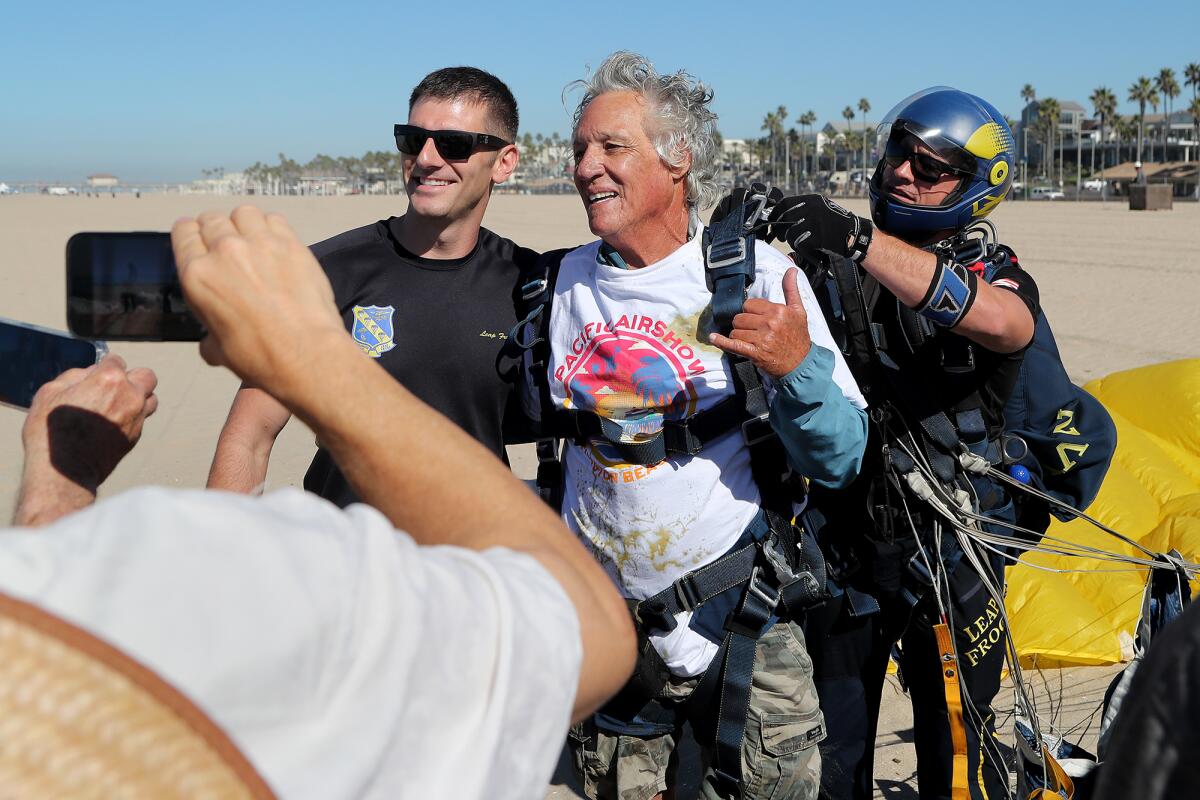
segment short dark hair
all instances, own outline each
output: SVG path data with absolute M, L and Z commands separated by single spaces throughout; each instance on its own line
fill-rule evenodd
M 511 142 L 515 141 L 519 124 L 517 102 L 505 83 L 490 73 L 474 67 L 460 66 L 439 69 L 427 75 L 412 91 L 409 102 L 409 111 L 421 99 L 449 100 L 467 98 L 486 106 L 492 122 L 498 129 L 495 133 Z

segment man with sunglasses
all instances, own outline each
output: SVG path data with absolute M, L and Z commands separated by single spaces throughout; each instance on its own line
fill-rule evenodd
M 1006 625 L 998 592 L 1003 585 L 1003 560 L 955 534 L 958 524 L 1002 534 L 1015 517 L 1008 491 L 988 470 L 1000 464 L 1005 409 L 1035 329 L 1039 303 L 1037 287 L 1011 250 L 995 243 L 991 226 L 981 240 L 978 225 L 1010 191 L 1014 138 L 1000 112 L 980 98 L 943 86 L 918 92 L 897 105 L 880 126 L 887 145 L 869 187 L 874 225 L 816 194 L 778 200 L 770 214 L 769 236 L 788 241 L 821 297 L 831 298 L 824 308 L 872 409 L 870 439 L 860 476 L 848 489 L 833 491 L 813 486 L 808 519 L 827 557 L 835 597 L 808 616 L 806 633 L 829 737 L 822 744 L 822 798 L 871 798 L 873 753 L 884 674 L 895 643 L 901 672 L 912 697 L 920 797 L 1007 797 L 1008 770 L 996 745 L 992 700 L 999 687 Z
M 403 176 L 409 201 L 407 213 L 341 234 L 312 247 L 329 278 L 346 327 L 362 350 L 423 401 L 435 407 L 503 460 L 507 420 L 519 419 L 515 404 L 509 407 L 510 386 L 497 375 L 494 364 L 499 343 L 516 322 L 513 295 L 521 273 L 538 255 L 481 227 L 493 186 L 508 179 L 517 167 L 518 106 L 507 86 L 492 74 L 470 67 L 452 67 L 430 73 L 411 92 L 408 122 L 394 126 L 396 146 L 403 155 Z M 250 385 L 241 386 L 219 440 L 208 482 L 209 487 L 252 493 L 264 484 L 272 445 L 291 414 L 268 394 Z M 304 479 L 304 487 L 344 507 L 358 499 L 326 450 L 320 447 Z

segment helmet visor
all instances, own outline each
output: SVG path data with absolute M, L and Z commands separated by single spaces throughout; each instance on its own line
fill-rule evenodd
M 887 124 L 887 136 L 883 154 L 876 176 L 882 190 L 888 193 L 891 176 L 907 163 L 913 184 L 924 187 L 932 187 L 952 179 L 956 181 L 937 204 L 920 203 L 926 207 L 943 207 L 957 203 L 978 170 L 976 158 L 954 143 L 941 136 L 938 130 L 907 119 L 896 119 Z M 915 204 L 900 198 L 892 198 L 901 203 Z M 880 125 L 881 134 L 885 126 Z

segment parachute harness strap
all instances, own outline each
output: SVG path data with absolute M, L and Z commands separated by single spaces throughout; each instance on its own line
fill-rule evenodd
M 970 796 L 968 784 L 969 764 L 968 764 L 966 731 L 963 720 L 963 707 L 957 659 L 952 636 L 944 615 L 942 621 L 934 626 L 934 630 L 938 647 L 953 747 L 953 765 L 952 800 L 969 800 Z
M 747 234 L 746 211 L 733 209 L 729 214 L 706 229 L 702 237 L 706 285 L 712 295 L 713 324 L 720 333 L 727 336 L 732 329 L 733 319 L 741 311 L 751 285 L 755 279 L 754 237 Z M 755 221 L 762 210 L 750 210 Z

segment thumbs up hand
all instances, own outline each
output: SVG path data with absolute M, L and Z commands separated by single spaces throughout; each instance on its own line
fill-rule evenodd
M 812 346 L 808 331 L 807 315 L 797 283 L 799 270 L 793 267 L 783 277 L 784 304 L 757 298 L 746 300 L 742 312 L 733 318 L 733 328 L 728 337 L 713 332 L 710 337 L 710 343 L 728 353 L 745 357 L 752 361 L 758 369 L 774 378 L 780 378 L 788 374 L 803 361 Z

